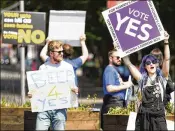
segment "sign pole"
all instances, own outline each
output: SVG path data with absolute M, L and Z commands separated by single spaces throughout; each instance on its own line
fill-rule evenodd
M 25 48 L 23 44 L 21 44 L 20 49 L 20 57 L 21 71 L 21 104 L 23 105 L 25 102 Z M 20 11 L 23 12 L 24 12 L 24 0 L 20 0 Z

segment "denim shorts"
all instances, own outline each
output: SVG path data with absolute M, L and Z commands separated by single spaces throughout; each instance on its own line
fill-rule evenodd
M 53 130 L 65 130 L 65 126 L 67 117 L 67 109 L 58 109 L 54 110 L 51 110 L 42 112 L 38 112 L 36 122 L 36 130 L 49 130 L 47 129 L 51 126 Z

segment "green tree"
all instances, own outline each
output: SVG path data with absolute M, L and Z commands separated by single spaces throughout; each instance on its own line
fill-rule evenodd
M 25 0 L 25 11 L 47 12 L 47 23 L 46 27 L 48 27 L 49 17 L 49 11 L 52 10 L 84 10 L 87 12 L 86 19 L 86 28 L 87 42 L 87 46 L 90 52 L 91 52 L 96 56 L 102 56 L 103 60 L 101 64 L 100 65 L 102 69 L 108 64 L 108 60 L 107 53 L 109 50 L 113 48 L 112 39 L 106 25 L 102 16 L 101 12 L 107 9 L 106 4 L 107 0 L 41 0 L 43 1 L 35 0 Z M 175 0 L 153 0 L 154 3 L 159 15 L 165 29 L 169 32 L 170 36 L 170 41 L 171 57 L 175 57 L 173 53 L 175 50 L 175 38 L 175 20 L 174 16 L 175 12 Z M 155 44 L 146 48 L 141 51 L 142 55 L 148 54 L 150 50 L 156 47 L 163 49 L 163 43 L 159 43 Z M 1 7 L 4 8 L 18 1 L 14 0 L 16 1 L 9 0 L 5 0 L 1 2 Z M 137 53 L 133 53 L 131 58 L 133 58 L 134 63 L 138 62 L 137 55 Z M 171 64 L 175 65 L 175 59 Z M 79 50 L 81 49 L 77 49 L 75 50 Z

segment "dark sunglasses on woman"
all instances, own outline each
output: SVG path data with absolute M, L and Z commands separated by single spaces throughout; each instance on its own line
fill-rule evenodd
M 151 63 L 154 64 L 158 63 L 158 60 L 151 60 L 153 61 L 150 60 L 148 61 L 147 62 L 146 60 L 145 65 L 150 65 Z

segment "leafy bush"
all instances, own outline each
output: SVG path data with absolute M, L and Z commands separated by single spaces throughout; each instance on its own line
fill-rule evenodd
M 21 105 L 18 103 L 13 103 L 9 102 L 3 97 L 2 97 L 0 105 L 1 105 L 1 107 L 15 108 L 30 108 L 31 106 L 31 105 L 30 101 L 26 101 L 23 105 Z
M 107 114 L 114 115 L 130 115 L 128 114 L 132 111 L 133 112 L 135 112 L 135 102 L 130 102 L 128 106 L 125 108 L 118 107 L 114 108 L 110 108 Z M 174 104 L 169 102 L 166 107 L 166 111 L 167 115 L 174 115 L 175 113 Z
M 135 103 L 134 102 L 130 102 L 127 107 L 127 108 L 118 107 L 112 108 L 110 108 L 107 114 L 114 115 L 130 115 L 128 114 L 132 111 L 133 112 L 135 112 Z
M 175 114 L 175 110 L 174 105 L 173 103 L 168 102 L 168 105 L 167 103 L 165 110 L 166 108 L 167 115 Z

